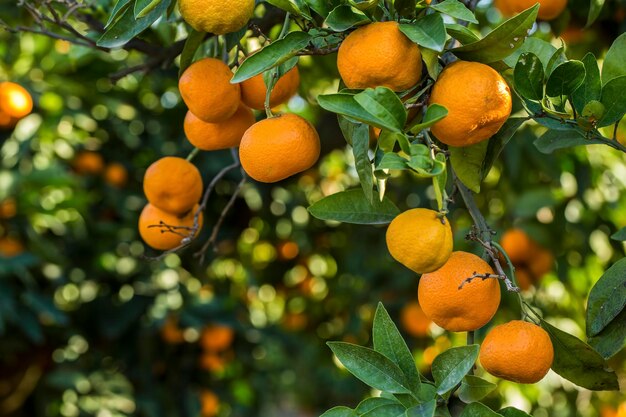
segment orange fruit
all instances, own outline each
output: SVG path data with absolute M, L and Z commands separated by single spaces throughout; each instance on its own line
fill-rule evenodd
M 227 359 L 212 351 L 208 351 L 202 353 L 199 360 L 199 364 L 200 368 L 210 372 L 217 372 L 215 373 L 223 372 L 228 362 Z
M 190 143 L 199 149 L 209 151 L 214 150 L 225 149 L 239 146 L 242 137 L 246 130 L 255 123 L 255 118 L 253 112 L 246 106 L 241 104 L 237 110 L 231 117 L 224 121 L 216 123 L 207 123 L 198 118 L 191 112 L 187 112 L 184 122 L 184 129 L 186 136 Z
M 320 152 L 320 140 L 317 131 L 306 119 L 294 114 L 284 114 L 257 122 L 246 131 L 240 143 L 239 154 L 242 166 L 246 173 L 252 178 L 260 182 L 271 183 L 279 181 L 310 168 L 317 162 Z
M 17 205 L 16 201 L 13 197 L 9 197 L 0 202 L 0 219 L 9 219 L 14 217 L 17 213 Z
M 485 279 L 476 278 L 470 282 L 463 282 L 476 273 L 483 274 L 494 274 L 492 268 L 478 256 L 466 252 L 458 251 L 452 253 L 446 263 L 439 269 L 433 272 L 422 275 L 418 289 L 418 300 L 425 314 L 440 327 L 450 331 L 471 331 L 480 328 L 489 322 L 496 312 L 499 306 L 501 297 L 498 279 L 493 278 Z
M 541 380 L 548 372 L 552 364 L 554 355 L 552 342 L 547 332 L 537 325 L 519 320 L 516 320 L 494 327 L 486 336 L 481 346 L 479 355 L 480 363 L 487 372 L 497 377 L 519 383 L 535 383 Z
M 501 12 L 505 16 L 512 16 L 521 12 L 539 3 L 540 7 L 538 13 L 538 19 L 543 20 L 551 20 L 556 18 L 563 12 L 567 5 L 567 0 L 495 0 L 494 4 Z
M 144 176 L 143 186 L 144 192 L 149 202 L 156 207 L 169 213 L 181 215 L 185 214 L 195 206 L 201 198 L 203 190 L 203 182 L 199 171 L 192 163 L 182 158 L 176 157 L 163 157 L 149 166 Z
M 288 313 L 283 316 L 281 324 L 286 330 L 296 332 L 305 329 L 308 324 L 308 318 L 305 314 L 301 313 Z
M 275 84 L 270 95 L 270 107 L 272 108 L 288 101 L 291 97 L 297 93 L 300 82 L 299 70 L 296 66 L 283 75 Z M 263 74 L 259 74 L 251 78 L 242 82 L 241 87 L 242 101 L 248 106 L 257 110 L 263 110 L 267 92 L 267 88 L 264 81 Z
M 222 35 L 237 31 L 245 26 L 248 21 L 253 15 L 255 4 L 255 0 L 230 0 L 226 2 L 219 0 L 178 0 L 179 10 L 184 20 L 197 31 L 210 33 L 216 35 Z
M 518 285 L 521 290 L 527 291 L 532 286 L 534 281 L 532 276 L 528 269 L 524 267 L 516 267 L 515 273 L 515 277 Z
M 179 79 L 179 89 L 183 100 L 191 112 L 197 117 L 206 122 L 215 123 L 227 120 L 236 112 L 240 102 L 240 85 L 230 83 L 233 73 L 227 65 L 218 59 L 210 58 L 204 58 L 194 63 L 187 68 Z
M 400 321 L 405 331 L 412 336 L 417 337 L 423 337 L 428 335 L 431 322 L 423 311 L 418 302 L 414 301 L 407 304 L 402 308 L 400 315 Z
M 429 100 L 429 104 L 438 104 L 447 108 L 448 112 L 446 117 L 432 126 L 431 131 L 440 141 L 448 145 L 460 147 L 467 146 L 486 140 L 495 134 L 509 117 L 512 107 L 512 97 L 510 89 L 503 77 L 492 68 L 484 64 L 473 62 L 457 61 L 447 66 L 442 72 L 434 85 Z
M 219 409 L 220 401 L 216 394 L 209 390 L 203 390 L 200 395 L 201 409 L 201 417 L 212 417 L 216 416 Z
M 198 206 L 181 217 L 164 211 L 151 204 L 147 204 L 140 214 L 138 226 L 140 235 L 146 244 L 155 249 L 160 250 L 169 250 L 180 246 L 183 239 L 192 232 L 188 229 L 193 227 L 195 212 L 198 208 Z M 199 219 L 199 227 L 196 236 L 203 224 L 203 214 L 201 213 Z
M 183 331 L 179 328 L 178 324 L 178 320 L 173 316 L 169 316 L 165 321 L 161 329 L 161 336 L 163 340 L 167 343 L 172 344 L 180 344 L 185 341 Z
M 355 30 L 346 37 L 339 48 L 337 58 L 337 66 L 342 79 L 348 88 L 357 89 L 374 88 L 378 86 L 387 87 L 394 91 L 404 91 L 416 85 L 421 78 L 422 68 L 422 61 L 419 47 L 402 33 L 399 29 L 398 23 L 394 21 L 370 23 Z
M 72 163 L 72 165 L 76 173 L 80 175 L 96 175 L 100 174 L 103 170 L 105 165 L 104 161 L 102 157 L 99 153 L 92 151 L 82 151 L 77 154 Z
M 33 106 L 33 101 L 31 96 L 27 90 L 20 85 L 12 82 L 0 82 L 0 111 L 4 116 L 4 120 L 6 123 L 7 118 L 16 119 L 20 119 L 31 113 Z
M 448 260 L 453 248 L 452 232 L 450 224 L 446 217 L 441 218 L 438 212 L 422 208 L 416 208 L 404 212 L 395 217 L 388 227 L 386 234 L 386 241 L 388 249 L 393 258 L 408 268 L 419 274 L 430 272 L 437 270 Z
M 128 180 L 128 173 L 125 167 L 120 163 L 114 162 L 107 165 L 104 174 L 104 178 L 106 182 L 110 185 L 114 187 L 121 188 L 125 186 Z
M 547 250 L 542 248 L 538 248 L 527 261 L 528 266 L 530 271 L 535 279 L 538 280 L 553 269 L 554 262 L 554 258 L 551 252 Z
M 517 228 L 506 230 L 502 236 L 499 243 L 506 252 L 513 264 L 516 265 L 524 263 L 534 254 L 537 248 L 536 244 L 528 235 L 524 230 Z
M 21 241 L 15 238 L 9 236 L 5 236 L 0 238 L 0 257 L 11 258 L 19 255 L 23 253 L 25 249 Z
M 216 352 L 222 351 L 231 346 L 234 338 L 234 333 L 233 329 L 227 326 L 219 325 L 211 325 L 204 328 L 201 334 L 200 340 L 200 344 L 204 350 Z

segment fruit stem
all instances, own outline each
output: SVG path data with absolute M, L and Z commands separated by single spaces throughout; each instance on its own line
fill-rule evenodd
M 194 160 L 192 159 L 199 153 L 200 149 L 196 147 L 194 147 L 194 149 L 190 152 L 186 158 L 187 162 L 188 161 Z

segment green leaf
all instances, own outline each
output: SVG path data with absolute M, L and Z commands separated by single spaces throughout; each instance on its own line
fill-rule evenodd
M 502 415 L 504 417 L 533 417 L 523 411 L 513 407 L 507 407 L 498 411 L 498 413 Z
M 362 25 L 370 22 L 370 19 L 363 13 L 347 5 L 340 5 L 330 12 L 324 22 L 328 27 L 337 32 L 342 32 L 352 27 Z
M 571 129 L 567 130 L 549 130 L 540 137 L 534 141 L 534 144 L 539 151 L 545 154 L 549 154 L 556 150 L 566 148 L 578 146 L 598 144 L 604 144 L 600 141 L 595 139 L 589 139 L 580 131 L 576 129 Z
M 136 0 L 134 7 L 134 13 L 135 19 L 141 18 L 147 15 L 151 11 L 157 7 L 161 0 Z
M 402 17 L 409 18 L 414 18 L 416 11 L 416 6 L 417 0 L 394 0 L 393 3 L 397 13 Z
M 476 144 L 465 147 L 453 147 L 451 145 L 448 149 L 450 153 L 450 160 L 453 169 L 459 179 L 463 184 L 476 193 L 480 193 L 480 187 L 483 177 L 482 170 L 484 161 L 487 154 L 487 150 L 489 145 L 489 141 L 483 141 Z
M 591 337 L 596 335 L 606 327 L 626 306 L 626 258 L 622 258 L 606 270 L 590 291 L 587 304 L 586 331 L 587 336 Z
M 466 406 L 462 413 L 461 413 L 459 417 L 502 417 L 500 414 L 492 410 L 483 404 L 478 402 L 474 402 Z
M 486 153 L 481 171 L 481 176 L 483 180 L 486 177 L 497 159 L 504 148 L 515 134 L 519 128 L 527 119 L 522 117 L 510 117 L 503 125 L 496 134 L 489 139 Z
M 542 320 L 540 325 L 549 333 L 554 349 L 554 361 L 551 368 L 559 375 L 577 385 L 590 390 L 618 390 L 619 386 L 616 374 L 612 371 L 608 370 L 608 366 L 603 358 L 591 347 L 577 338 L 569 334 L 564 332 Z
M 371 205 L 368 198 L 363 194 L 362 189 L 353 189 L 328 196 L 311 205 L 308 210 L 315 217 L 322 220 L 327 220 L 358 224 L 388 224 L 401 212 L 388 198 L 384 198 L 382 202 L 375 198 Z
M 437 405 L 437 401 L 434 399 L 423 403 L 406 410 L 405 417 L 435 417 L 435 412 Z
M 408 160 L 393 152 L 388 152 L 383 155 L 381 159 L 377 162 L 376 167 L 377 170 L 389 169 L 394 170 L 403 170 L 408 168 Z
M 602 87 L 598 65 L 595 56 L 591 53 L 587 53 L 582 60 L 585 67 L 585 78 L 583 84 L 573 93 L 572 98 L 575 110 L 579 113 L 582 113 L 583 109 L 587 103 L 593 100 L 600 100 L 602 91 Z
M 410 127 L 411 133 L 418 133 L 422 130 L 430 127 L 447 116 L 448 112 L 447 108 L 441 105 L 437 104 L 432 104 L 427 107 L 426 113 L 421 123 L 416 124 Z
M 426 65 L 427 71 L 429 76 L 435 80 L 437 79 L 442 70 L 442 66 L 439 62 L 439 56 L 438 52 L 427 48 L 421 48 L 422 59 Z
M 347 407 L 342 406 L 338 406 L 324 412 L 320 417 L 357 417 L 357 415 L 354 410 L 351 409 Z
M 384 406 L 395 405 L 399 405 L 397 401 L 390 398 L 376 397 L 364 399 L 356 408 L 355 411 L 357 415 L 362 416 L 373 411 L 379 409 Z
M 460 400 L 466 403 L 476 402 L 482 399 L 490 393 L 496 388 L 496 384 L 495 384 L 473 375 L 466 375 L 461 383 L 458 393 Z
M 452 17 L 472 23 L 478 23 L 472 11 L 468 9 L 465 5 L 457 0 L 444 0 L 443 2 L 432 5 L 430 7 L 440 12 L 448 15 Z
M 437 388 L 437 394 L 442 395 L 450 391 L 459 383 L 460 383 L 467 373 L 471 370 L 475 363 L 479 352 L 479 345 L 469 345 L 449 349 L 436 357 L 432 365 L 432 372 Z
M 118 0 L 112 10 L 106 23 L 104 27 L 106 29 L 130 6 L 133 0 Z
M 539 101 L 543 98 L 543 94 L 545 77 L 544 70 L 541 61 L 535 54 L 528 52 L 521 55 L 514 69 L 514 81 L 516 91 L 523 97 L 530 100 Z
M 546 85 L 546 95 L 549 97 L 568 97 L 584 82 L 585 76 L 585 66 L 581 61 L 571 60 L 557 66 L 548 78 Z
M 586 27 L 590 26 L 597 18 L 599 16 L 603 6 L 605 0 L 590 0 L 590 7 L 586 25 Z
M 504 59 L 511 54 L 522 45 L 527 35 L 528 30 L 532 28 L 536 18 L 539 6 L 538 4 L 518 14 L 500 25 L 480 40 L 451 50 L 459 59 L 470 61 L 476 61 L 484 63 L 493 63 Z
M 360 182 L 365 196 L 370 198 L 369 202 L 373 204 L 373 196 L 372 192 L 373 188 L 373 176 L 372 165 L 368 154 L 369 146 L 369 126 L 362 124 L 353 124 L 354 128 L 352 132 L 351 140 L 353 153 L 355 160 L 355 165 Z
M 340 1 L 338 0 L 305 0 L 310 9 L 314 10 L 316 13 L 325 18 L 333 9 L 339 5 Z
M 383 122 L 385 127 L 391 128 L 391 130 L 401 131 L 406 123 L 407 113 L 405 108 L 398 96 L 390 89 L 386 87 L 377 87 L 374 89 L 369 88 L 355 95 L 354 100 L 365 110 L 379 120 Z
M 296 53 L 306 47 L 311 40 L 311 36 L 304 32 L 291 32 L 282 39 L 277 40 L 261 49 L 248 57 L 239 67 L 231 80 L 231 83 L 239 83 L 255 76 L 274 67 L 280 65 L 296 55 Z
M 623 33 L 614 40 L 605 57 L 602 68 L 602 81 L 603 85 L 606 84 L 613 79 L 626 75 L 626 67 L 623 62 L 626 62 L 626 33 Z
M 271 4 L 296 16 L 301 16 L 308 20 L 311 20 L 310 12 L 309 12 L 307 4 L 300 0 L 265 0 L 266 2 Z
M 124 45 L 133 38 L 145 30 L 157 20 L 167 9 L 171 0 L 162 0 L 155 8 L 149 11 L 143 18 L 135 19 L 134 12 L 134 8 L 128 7 L 119 19 L 110 25 L 98 40 L 97 45 L 104 48 L 116 48 Z
M 462 44 L 468 44 L 480 40 L 480 38 L 471 30 L 465 26 L 457 24 L 446 24 L 446 30 L 448 34 L 453 38 L 457 40 Z
M 402 416 L 406 409 L 403 405 L 399 404 L 385 404 L 387 405 L 382 405 L 368 412 L 358 415 L 361 417 L 395 417 Z
M 608 126 L 617 122 L 623 117 L 626 112 L 626 99 L 624 96 L 624 91 L 626 91 L 626 75 L 611 79 L 608 83 L 603 85 L 601 102 L 605 107 L 605 112 L 602 118 L 598 121 L 597 126 L 600 127 Z
M 605 359 L 609 359 L 626 346 L 626 309 L 625 309 L 598 334 L 588 339 L 588 343 Z
M 357 378 L 373 388 L 390 393 L 406 393 L 410 392 L 407 382 L 400 368 L 383 355 L 371 349 L 343 342 L 327 342 L 328 345 L 338 359 L 346 368 L 350 372 Z
M 619 241 L 626 241 L 626 227 L 624 227 L 612 235 L 611 234 L 611 239 Z
M 192 63 L 194 57 L 197 50 L 204 41 L 205 33 L 200 32 L 190 29 L 188 37 L 184 45 L 183 50 L 180 57 L 180 61 L 179 78 L 184 72 Z
M 418 371 L 413 357 L 409 349 L 397 328 L 382 303 L 379 303 L 375 314 L 373 326 L 373 340 L 374 350 L 384 355 L 393 362 L 401 369 L 410 385 L 412 393 L 418 393 L 420 389 L 420 375 Z
M 423 47 L 434 50 L 439 52 L 443 51 L 446 40 L 446 30 L 442 16 L 436 12 L 432 14 L 423 16 L 411 24 L 405 23 L 399 25 L 400 30 L 412 41 Z
M 551 58 L 557 50 L 552 44 L 541 39 L 533 37 L 528 37 L 519 48 L 514 51 L 515 52 L 503 60 L 506 65 L 512 68 L 515 66 L 522 53 L 530 52 L 537 56 L 540 60 L 544 68 L 544 72 L 547 71 L 548 64 Z

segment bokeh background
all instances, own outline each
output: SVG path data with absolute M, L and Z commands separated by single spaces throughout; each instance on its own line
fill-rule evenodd
M 110 74 L 145 61 L 144 54 L 119 49 L 105 52 L 25 32 L 13 33 L 0 29 L 0 80 L 18 82 L 32 94 L 36 109 L 14 128 L 0 132 L 0 416 L 99 417 L 138 416 L 316 416 L 333 405 L 355 405 L 369 393 L 364 385 L 339 367 L 324 342 L 339 339 L 368 346 L 375 305 L 382 300 L 405 334 L 421 371 L 428 374 L 433 357 L 449 347 L 466 343 L 464 334 L 447 334 L 434 325 L 415 326 L 420 319 L 405 307 L 416 301 L 418 277 L 391 259 L 385 247 L 384 228 L 325 223 L 311 217 L 306 208 L 321 197 L 359 185 L 350 150 L 346 146 L 334 116 L 321 111 L 314 97 L 337 89 L 335 55 L 300 58 L 302 86 L 286 108 L 315 122 L 322 139 L 322 157 L 315 168 L 273 186 L 248 182 L 221 229 L 216 250 L 202 264 L 193 254 L 207 238 L 241 176 L 236 170 L 219 183 L 205 213 L 205 229 L 195 247 L 155 262 L 147 257 L 158 255 L 142 244 L 135 226 L 144 201 L 141 182 L 146 167 L 163 155 L 186 156 L 192 148 L 183 135 L 182 122 L 186 111 L 177 90 L 177 64 L 112 80 Z M 486 179 L 477 203 L 499 235 L 513 227 L 522 228 L 555 257 L 554 267 L 523 295 L 553 323 L 584 340 L 585 301 L 592 285 L 607 267 L 625 255 L 625 244 L 608 238 L 626 224 L 626 155 L 604 146 L 579 147 L 543 156 L 532 143 L 542 129 L 528 123 L 515 135 Z M 551 372 L 540 384 L 525 386 L 502 381 L 484 403 L 494 407 L 514 405 L 538 417 L 626 417 L 625 393 L 591 392 L 574 386 Z M 624 1 L 607 0 L 602 15 L 592 27 L 584 29 L 589 1 L 570 0 L 568 11 L 556 21 L 537 25 L 535 35 L 558 46 L 565 41 L 569 58 L 581 58 L 589 50 L 601 58 L 615 38 L 626 29 Z M 433 192 L 430 182 L 405 174 L 391 177 L 388 194 L 401 209 L 432 206 Z M 456 249 L 479 250 L 465 240 L 471 221 L 461 201 L 450 206 Z M 155 44 L 170 45 L 185 35 L 182 23 L 161 21 L 142 36 Z M 194 159 L 206 183 L 232 159 L 228 150 L 201 154 Z M 12 1 L 0 1 L 0 18 L 11 25 L 31 25 L 30 17 Z M 502 19 L 488 1 L 480 1 L 476 10 L 481 22 L 494 26 Z M 506 296 L 495 322 L 519 317 L 516 297 Z M 623 351 L 609 361 L 626 388 L 626 355 Z M 105 20 L 113 2 L 88 2 L 96 18 Z M 266 7 L 256 8 L 260 24 Z M 626 125 L 620 127 L 619 138 L 626 138 Z M 204 339 L 224 341 L 216 347 Z

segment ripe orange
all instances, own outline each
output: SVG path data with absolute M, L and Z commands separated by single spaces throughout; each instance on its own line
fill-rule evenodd
M 507 254 L 514 265 L 525 263 L 535 252 L 537 248 L 535 244 L 524 230 L 516 228 L 510 229 L 505 232 L 500 240 L 500 244 Z
M 28 115 L 32 111 L 33 105 L 33 101 L 31 96 L 27 90 L 20 85 L 12 82 L 0 82 L 0 113 L 16 121 Z
M 423 337 L 428 335 L 431 322 L 423 311 L 418 302 L 414 301 L 407 304 L 402 308 L 400 315 L 400 321 L 405 331 L 412 336 L 417 337 Z
M 163 340 L 167 343 L 172 344 L 180 344 L 185 341 L 183 331 L 179 328 L 178 324 L 178 320 L 173 316 L 169 316 L 165 321 L 161 329 L 161 336 Z
M 283 316 L 281 323 L 284 328 L 288 331 L 296 332 L 305 329 L 308 324 L 308 318 L 305 314 L 301 313 L 288 313 Z
M 197 31 L 210 33 L 216 35 L 222 35 L 237 31 L 243 27 L 253 15 L 255 4 L 255 0 L 230 0 L 226 2 L 219 0 L 178 0 L 179 10 L 184 20 Z
M 104 178 L 106 182 L 110 185 L 114 187 L 121 188 L 125 186 L 127 182 L 128 178 L 128 173 L 125 167 L 121 163 L 113 162 L 108 165 L 105 170 L 104 174 Z
M 299 70 L 296 66 L 281 77 L 275 84 L 270 95 L 270 107 L 275 107 L 288 101 L 297 92 L 300 82 Z M 257 110 L 263 110 L 267 92 L 267 88 L 264 81 L 263 74 L 260 74 L 241 83 L 241 87 L 242 101 L 248 106 Z
M 206 122 L 215 123 L 225 121 L 235 113 L 240 103 L 240 85 L 230 83 L 233 73 L 227 65 L 218 59 L 210 58 L 204 58 L 194 63 L 185 70 L 179 80 L 179 89 L 183 100 L 191 112 L 196 116 Z
M 14 217 L 17 213 L 17 204 L 15 198 L 9 197 L 0 202 L 0 219 L 9 219 Z
M 515 273 L 515 277 L 518 285 L 520 289 L 525 291 L 529 289 L 533 284 L 534 280 L 527 268 L 521 267 L 516 267 Z
M 567 0 L 495 0 L 494 4 L 504 16 L 512 16 L 521 12 L 531 7 L 539 2 L 540 6 L 538 13 L 538 19 L 545 20 L 552 20 L 559 16 L 567 6 Z
M 233 329 L 227 326 L 219 325 L 211 325 L 204 328 L 201 334 L 200 340 L 200 344 L 204 350 L 209 351 L 217 352 L 225 350 L 232 344 L 234 337 L 234 333 Z
M 187 138 L 191 144 L 200 149 L 208 151 L 214 150 L 225 149 L 239 146 L 242 137 L 246 130 L 255 123 L 255 117 L 251 110 L 246 106 L 241 104 L 236 112 L 228 119 L 222 122 L 214 123 L 207 123 L 198 118 L 191 112 L 187 112 L 184 122 L 184 130 Z
M 422 208 L 416 208 L 404 212 L 395 217 L 388 227 L 386 234 L 386 241 L 388 249 L 393 258 L 408 268 L 419 274 L 435 271 L 445 264 L 453 250 L 452 230 L 449 222 L 446 217 L 441 218 L 438 212 Z
M 542 248 L 538 248 L 531 257 L 527 260 L 528 266 L 536 281 L 537 280 L 543 277 L 546 273 L 550 272 L 553 268 L 554 262 L 554 258 L 551 252 L 547 250 Z
M 80 175 L 96 175 L 100 174 L 103 170 L 105 165 L 104 161 L 102 157 L 99 153 L 92 151 L 80 151 L 76 156 L 72 162 L 72 165 L 76 173 Z
M 201 198 L 203 190 L 203 182 L 199 171 L 193 164 L 183 158 L 173 157 L 164 157 L 151 164 L 144 175 L 143 190 L 149 202 L 156 207 L 169 213 L 180 215 L 185 214 L 195 206 Z
M 169 250 L 178 247 L 184 238 L 188 236 L 191 232 L 189 228 L 193 228 L 195 211 L 197 210 L 198 206 L 181 217 L 164 211 L 151 204 L 147 204 L 140 214 L 138 226 L 140 235 L 146 244 L 155 249 L 160 250 Z M 203 214 L 201 213 L 199 219 L 199 228 L 196 235 L 202 227 L 203 223 Z
M 466 252 L 458 251 L 452 253 L 446 263 L 439 269 L 433 272 L 422 275 L 418 289 L 418 300 L 425 314 L 440 327 L 450 331 L 470 331 L 478 329 L 488 323 L 494 315 L 499 307 L 501 295 L 498 279 L 491 278 L 483 280 L 479 278 L 463 284 L 462 289 L 458 289 L 464 281 L 475 273 L 484 274 L 494 274 L 492 268 L 478 256 Z
M 440 141 L 448 145 L 460 147 L 467 146 L 486 140 L 495 134 L 509 117 L 512 107 L 512 98 L 510 88 L 500 74 L 487 65 L 475 62 L 458 61 L 449 65 L 442 71 L 434 85 L 429 100 L 429 104 L 438 104 L 447 108 L 448 112 L 446 117 L 432 126 L 431 131 Z
M 0 257 L 11 258 L 19 255 L 23 253 L 25 249 L 21 241 L 15 238 L 9 236 L 5 236 L 0 238 Z
M 216 394 L 209 390 L 203 390 L 200 395 L 201 409 L 201 417 L 212 417 L 216 416 L 219 409 L 220 401 Z
M 348 88 L 357 89 L 374 88 L 378 86 L 384 86 L 396 91 L 404 91 L 416 85 L 421 78 L 422 68 L 422 61 L 419 47 L 403 34 L 399 29 L 398 23 L 394 21 L 376 22 L 359 28 L 348 35 L 342 43 L 338 51 L 337 64 L 341 77 Z
M 546 375 L 552 364 L 554 355 L 552 343 L 547 332 L 537 325 L 519 320 L 515 320 L 495 327 L 488 333 L 481 346 L 479 356 L 480 362 L 487 372 L 499 378 L 520 383 L 536 383 Z
M 317 131 L 306 119 L 294 114 L 284 114 L 257 122 L 246 131 L 240 144 L 239 153 L 242 167 L 249 176 L 260 182 L 271 183 L 279 181 L 310 168 L 317 162 L 320 152 L 320 140 Z
M 218 353 L 211 351 L 207 351 L 202 353 L 199 360 L 199 364 L 200 368 L 210 372 L 223 372 L 228 362 L 226 358 L 222 356 Z

